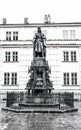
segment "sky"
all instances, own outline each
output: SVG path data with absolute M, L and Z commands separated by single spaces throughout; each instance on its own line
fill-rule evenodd
M 46 14 L 50 14 L 51 16 L 51 22 L 55 22 L 57 23 L 62 22 L 60 23 L 65 22 L 81 22 L 81 0 L 0 0 L 0 25 L 2 22 L 2 18 L 7 18 L 7 23 L 22 23 L 24 22 L 24 18 L 27 17 L 28 17 L 29 24 L 30 23 L 43 23 L 44 21 L 44 15 Z

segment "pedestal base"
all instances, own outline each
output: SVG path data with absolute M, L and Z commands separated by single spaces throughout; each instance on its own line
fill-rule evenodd
M 37 104 L 44 103 L 44 100 L 46 99 L 42 98 L 34 98 L 34 103 L 39 103 Z

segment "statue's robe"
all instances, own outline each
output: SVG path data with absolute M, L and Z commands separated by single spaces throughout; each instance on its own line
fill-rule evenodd
M 34 50 L 37 54 L 38 55 L 45 56 L 44 52 L 45 53 L 46 53 L 45 49 L 46 49 L 45 37 L 44 36 L 42 33 L 37 33 L 34 38 Z

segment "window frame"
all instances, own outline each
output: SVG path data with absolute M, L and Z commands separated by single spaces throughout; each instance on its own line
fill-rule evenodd
M 8 31 L 6 33 L 6 41 L 11 41 L 11 33 L 12 32 Z
M 63 75 L 63 83 L 65 86 L 69 86 L 70 84 L 70 74 L 68 72 L 64 72 Z
M 10 51 L 6 51 L 5 54 L 5 62 L 10 62 L 11 60 L 11 52 Z
M 13 72 L 12 74 L 11 72 L 11 85 L 17 85 L 17 73 Z
M 71 51 L 71 60 L 72 62 L 76 62 L 77 60 L 77 55 L 76 51 Z
M 18 52 L 17 51 L 13 51 L 12 54 L 12 61 L 14 62 L 18 62 Z
M 70 30 L 70 39 L 75 39 L 76 37 L 76 30 Z
M 67 40 L 68 38 L 68 30 L 63 30 L 63 39 Z
M 5 72 L 4 75 L 4 85 L 10 85 L 10 73 L 9 72 Z
M 69 51 L 63 51 L 63 61 L 65 62 L 69 62 Z
M 72 86 L 77 85 L 77 73 L 73 72 L 71 74 L 71 85 L 74 85 Z
M 14 31 L 13 34 L 13 41 L 18 41 L 18 31 Z

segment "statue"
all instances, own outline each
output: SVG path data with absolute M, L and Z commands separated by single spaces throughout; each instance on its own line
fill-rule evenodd
M 29 70 L 29 72 L 31 75 L 30 74 L 30 79 L 28 81 L 26 89 L 28 90 L 29 95 L 31 95 L 31 92 L 33 96 L 38 96 L 36 97 L 44 96 L 42 97 L 49 95 L 49 93 L 51 93 L 52 88 L 53 90 L 53 85 L 51 81 L 50 80 L 50 75 L 49 77 L 50 69 L 48 65 L 48 62 L 46 60 L 46 40 L 45 36 L 42 32 L 40 27 L 38 27 L 37 32 L 35 35 L 34 39 L 33 40 L 33 61 L 31 62 L 31 66 Z
M 46 39 L 43 33 L 41 32 L 41 28 L 39 26 L 38 29 L 37 33 L 36 33 L 33 41 L 34 43 L 34 57 L 46 57 Z

